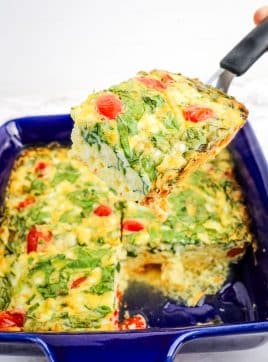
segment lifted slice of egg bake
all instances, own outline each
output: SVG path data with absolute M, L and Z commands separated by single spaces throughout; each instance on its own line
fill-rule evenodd
M 128 200 L 139 201 L 144 204 L 149 204 L 159 216 L 164 217 L 167 206 L 165 201 L 168 194 L 182 179 L 228 144 L 246 120 L 247 111 L 243 105 L 221 91 L 210 86 L 206 86 L 197 80 L 192 80 L 178 74 L 155 70 L 149 73 L 141 72 L 134 78 L 101 92 L 92 94 L 80 105 L 72 109 L 71 114 L 75 123 L 72 135 L 73 147 L 73 154 L 87 163 L 90 170 L 106 182 Z
M 125 329 L 130 324 L 118 320 L 118 310 L 120 306 L 120 297 L 131 281 L 143 281 L 160 289 L 166 295 L 183 301 L 186 305 L 193 306 L 206 294 L 212 294 L 218 291 L 227 277 L 230 264 L 237 261 L 244 253 L 246 245 L 252 242 L 252 236 L 249 230 L 249 220 L 240 189 L 233 175 L 233 165 L 228 151 L 222 151 L 214 160 L 207 163 L 189 177 L 185 183 L 171 193 L 169 197 L 170 209 L 168 218 L 161 224 L 148 208 L 131 202 L 123 202 L 80 162 L 69 158 L 67 148 L 56 147 L 28 149 L 24 151 L 15 164 L 6 194 L 5 205 L 0 231 L 1 246 L 0 291 L 0 330 L 50 331 L 77 331 Z M 139 319 L 136 328 L 146 327 L 146 322 Z

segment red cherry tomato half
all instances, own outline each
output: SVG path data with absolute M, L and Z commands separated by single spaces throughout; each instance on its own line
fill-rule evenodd
M 27 253 L 29 253 L 37 250 L 39 234 L 36 228 L 34 227 L 32 227 L 29 231 L 27 237 Z
M 44 176 L 44 170 L 46 169 L 47 165 L 45 162 L 41 161 L 37 163 L 34 170 L 36 174 L 40 177 Z
M 100 217 L 106 217 L 111 215 L 112 214 L 112 210 L 109 206 L 105 205 L 100 205 L 94 209 L 94 214 Z
M 118 328 L 119 326 L 119 330 L 123 330 L 138 329 L 144 329 L 148 326 L 147 325 L 145 318 L 142 315 L 138 314 L 133 316 L 132 316 L 120 323 L 119 322 Z
M 34 203 L 35 202 L 35 198 L 32 196 L 27 197 L 25 200 L 24 200 L 19 203 L 17 207 L 17 209 L 22 209 Z
M 23 312 L 13 311 L 14 312 L 2 311 L 0 313 L 0 328 L 17 327 L 23 327 L 25 315 Z
M 38 243 L 39 240 L 41 239 L 45 241 L 50 241 L 52 237 L 52 232 L 50 231 L 38 231 L 34 225 L 29 231 L 27 237 L 27 253 L 29 253 L 37 251 Z
M 135 220 L 125 220 L 123 223 L 123 227 L 122 225 L 123 230 L 134 232 L 138 232 L 144 229 L 144 225 L 140 222 Z
M 190 121 L 195 123 L 206 120 L 206 119 L 211 118 L 214 116 L 214 113 L 212 109 L 206 107 L 198 106 L 190 106 L 183 110 L 183 112 L 184 118 L 188 121 Z
M 71 285 L 71 289 L 76 288 L 81 284 L 88 278 L 84 276 L 85 277 L 81 277 L 73 281 Z
M 236 248 L 231 249 L 227 252 L 227 256 L 231 258 L 243 253 L 244 252 L 244 248 L 240 247 L 236 247 Z
M 167 85 L 159 80 L 153 78 L 141 77 L 136 78 L 142 83 L 148 87 L 149 88 L 159 91 L 165 90 L 167 87 Z
M 97 98 L 96 103 L 97 109 L 99 113 L 100 114 L 112 120 L 116 119 L 117 116 L 122 113 L 123 109 L 122 103 L 118 97 L 117 97 L 113 94 L 103 94 Z

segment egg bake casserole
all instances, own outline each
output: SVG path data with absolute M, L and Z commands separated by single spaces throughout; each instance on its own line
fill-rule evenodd
M 234 263 L 244 254 L 246 246 L 252 242 L 253 238 L 249 230 L 249 219 L 240 188 L 235 178 L 233 165 L 229 152 L 225 149 L 214 159 L 205 164 L 172 190 L 168 198 L 169 208 L 168 216 L 164 222 L 160 222 L 150 209 L 134 202 L 121 200 L 120 189 L 109 188 L 81 162 L 69 157 L 69 148 L 55 146 L 30 148 L 23 151 L 15 163 L 7 188 L 0 229 L 0 330 L 46 331 L 72 331 L 111 330 L 147 327 L 147 322 L 141 315 L 121 321 L 118 317 L 122 296 L 130 281 L 141 280 L 158 288 L 166 295 L 182 300 L 186 306 L 195 306 L 204 295 L 216 293 L 222 285 L 228 274 L 230 263 Z

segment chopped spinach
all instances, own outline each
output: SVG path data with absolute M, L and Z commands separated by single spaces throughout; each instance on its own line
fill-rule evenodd
M 52 259 L 45 259 L 40 261 L 29 270 L 29 275 L 30 277 L 37 272 L 41 271 L 44 273 L 44 277 L 45 283 L 49 283 L 49 280 L 52 273 L 55 270 L 53 266 L 52 265 Z
M 166 136 L 161 130 L 160 132 L 156 133 L 151 136 L 151 141 L 155 148 L 157 148 L 161 151 L 165 153 L 171 152 L 170 151 L 170 145 Z
M 141 163 L 144 170 L 147 174 L 148 175 L 151 182 L 153 182 L 156 178 L 157 177 L 156 168 L 153 160 L 148 156 L 145 156 L 141 158 Z
M 82 217 L 80 213 L 78 214 L 74 212 L 71 210 L 65 212 L 60 216 L 59 220 L 60 222 L 69 223 L 73 224 L 80 223 L 82 219 Z
M 177 120 L 179 119 L 177 119 L 170 113 L 168 113 L 165 118 L 164 120 L 164 124 L 167 129 L 174 129 L 179 130 L 180 128 L 180 123 L 182 123 Z
M 100 305 L 102 306 L 99 306 L 96 308 L 95 309 L 96 312 L 100 314 L 102 318 L 106 316 L 108 314 L 112 312 L 111 308 L 109 306 L 105 305 Z
M 144 102 L 149 109 L 151 113 L 155 112 L 156 108 L 157 108 L 164 104 L 165 101 L 164 100 L 160 95 L 155 95 L 153 96 L 146 96 L 142 98 Z
M 69 164 L 64 164 L 66 165 L 61 165 L 57 171 L 52 181 L 52 185 L 55 186 L 61 182 L 65 180 L 69 181 L 70 183 L 74 183 L 78 178 L 80 174 L 78 170 L 71 165 Z
M 23 191 L 26 192 L 30 192 L 36 196 L 42 194 L 45 189 L 45 183 L 39 178 L 32 174 L 28 174 L 26 177 L 26 180 L 31 184 L 29 185 L 24 185 L 23 187 Z
M 38 262 L 35 266 L 30 269 L 29 276 L 30 276 L 37 272 L 43 271 L 44 279 L 40 285 L 37 285 L 37 290 L 45 299 L 50 298 L 54 298 L 60 295 L 67 295 L 69 290 L 68 285 L 69 280 L 72 273 L 70 269 L 93 269 L 101 265 L 103 256 L 110 254 L 110 249 L 102 249 L 94 250 L 79 246 L 76 246 L 75 251 L 76 259 L 68 259 L 64 254 L 60 254 L 50 259 L 44 259 Z M 102 280 L 108 285 L 112 276 L 112 271 L 108 267 L 103 269 Z
M 68 281 L 61 278 L 60 279 L 58 282 L 54 283 L 47 284 L 39 286 L 37 286 L 37 289 L 44 299 L 50 298 L 54 298 L 61 295 L 67 295 L 69 290 L 68 287 L 67 282 Z
M 188 128 L 185 133 L 184 135 L 184 139 L 186 142 L 188 150 L 199 150 L 200 147 L 201 152 L 202 150 L 207 144 L 206 134 L 204 130 L 201 128 Z
M 36 296 L 34 293 L 32 296 L 31 294 L 31 298 L 30 296 L 26 302 L 27 305 L 30 305 L 33 300 Z
M 96 243 L 99 244 L 105 244 L 105 240 L 104 237 L 99 237 L 96 239 Z
M 123 103 L 123 107 L 124 111 L 122 115 L 119 117 L 124 117 L 128 124 L 130 134 L 133 135 L 137 133 L 136 123 L 140 120 L 143 115 L 145 110 L 144 103 L 142 99 L 137 98 L 137 96 L 134 92 L 130 92 L 127 90 L 123 89 L 119 87 L 113 87 L 109 89 L 114 93 L 118 95 Z
M 82 208 L 83 210 L 83 216 L 87 216 L 92 210 L 94 205 L 97 201 L 98 200 L 96 192 L 94 189 L 80 189 L 67 194 L 67 198 L 76 205 Z
M 39 307 L 40 304 L 38 303 L 33 304 L 31 307 L 30 306 L 27 312 L 27 318 L 29 314 L 30 314 Z
M 5 310 L 8 306 L 10 302 L 11 298 L 11 285 L 9 279 L 6 277 L 0 277 L 0 310 Z
M 100 123 L 96 123 L 91 129 L 87 128 L 82 128 L 81 131 L 81 135 L 82 137 L 85 141 L 87 143 L 90 145 L 92 145 L 96 144 L 99 150 L 100 150 L 103 143 L 107 143 Z
M 132 152 L 129 145 L 128 136 L 129 135 L 128 128 L 127 124 L 119 117 L 118 116 L 117 123 L 117 127 L 119 135 L 120 141 L 121 146 L 127 159 L 127 160 L 131 160 L 132 156 Z
M 47 268 L 46 270 L 43 269 L 46 275 L 45 282 L 42 284 L 37 286 L 37 289 L 44 299 L 50 298 L 54 298 L 61 295 L 67 295 L 69 291 L 68 284 L 70 277 L 69 273 L 67 272 L 63 269 L 58 272 L 56 272 L 57 277 L 57 281 L 50 282 L 52 277 L 54 281 L 55 273 L 55 269 Z M 56 258 L 55 256 L 54 261 L 55 263 Z M 49 275 L 48 272 L 49 269 L 50 269 Z M 54 271 L 54 276 L 53 274 Z
M 48 220 L 50 216 L 51 215 L 47 212 L 41 210 L 44 206 L 44 204 L 42 204 L 29 208 L 29 209 L 27 213 L 27 218 L 30 218 L 34 224 L 44 224 L 49 221 Z
M 110 249 L 102 249 L 94 250 L 86 249 L 80 246 L 76 246 L 76 251 L 77 259 L 71 260 L 66 264 L 66 268 L 72 269 L 76 269 L 87 268 L 93 269 L 101 265 L 101 261 L 103 256 L 110 253 Z
M 137 257 L 137 252 L 133 250 L 127 250 L 127 256 L 130 257 Z
M 117 118 L 119 118 L 127 125 L 128 133 L 132 136 L 138 134 L 138 132 L 137 121 L 133 118 L 125 116 L 127 115 L 123 115 L 119 117 Z
M 101 324 L 101 321 L 99 315 L 92 316 L 88 317 L 84 316 L 85 317 L 80 317 L 72 315 L 73 316 L 70 315 L 68 319 L 69 319 L 69 323 L 71 328 L 73 329 L 86 328 L 99 328 Z
M 90 292 L 95 293 L 93 294 L 101 295 L 109 291 L 111 291 L 113 290 L 114 280 L 114 275 L 115 271 L 114 266 L 110 266 L 102 269 L 102 274 L 101 279 L 99 283 L 95 285 L 90 288 Z
M 121 201 L 117 201 L 114 206 L 116 210 L 121 211 L 125 210 L 127 206 L 126 201 L 119 200 Z
M 114 188 L 110 187 L 109 186 L 109 190 L 115 195 L 117 195 L 117 192 Z
M 96 328 L 100 327 L 102 319 L 108 314 L 112 311 L 110 307 L 105 305 L 102 305 L 96 308 L 91 308 L 85 305 L 85 308 L 89 311 L 82 317 L 84 318 L 81 317 L 69 315 L 69 319 L 70 325 L 73 328 Z
M 44 192 L 45 188 L 45 183 L 41 180 L 37 178 L 34 178 L 32 182 L 30 188 L 31 192 L 35 195 L 40 195 Z

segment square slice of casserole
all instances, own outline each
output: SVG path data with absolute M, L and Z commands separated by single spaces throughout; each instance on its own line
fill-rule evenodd
M 14 166 L 6 193 L 4 219 L 2 224 L 3 232 L 3 241 L 9 250 L 17 254 L 34 251 L 53 251 L 63 252 L 69 248 L 78 244 L 90 246 L 101 245 L 105 242 L 111 245 L 117 245 L 120 238 L 120 226 L 121 214 L 117 207 L 117 200 L 102 181 L 89 171 L 83 163 L 68 157 L 68 148 L 47 148 L 43 147 L 25 150 Z M 41 240 L 36 242 L 36 238 Z
M 12 265 L 13 276 L 11 278 L 11 283 L 13 290 L 9 310 L 23 311 L 25 315 L 25 321 L 23 327 L 24 331 L 52 331 L 56 332 L 69 331 L 112 330 L 116 329 L 116 321 L 114 317 L 114 312 L 117 308 L 116 292 L 117 284 L 117 248 L 104 245 L 102 247 L 92 248 L 77 245 L 61 253 L 44 252 L 40 253 L 36 252 L 20 255 Z
M 161 215 L 161 209 L 166 210 L 166 197 L 179 182 L 208 159 L 212 157 L 232 139 L 245 122 L 247 117 L 247 111 L 243 105 L 219 90 L 203 84 L 197 80 L 191 80 L 179 74 L 170 73 L 163 71 L 155 70 L 148 73 L 142 72 L 132 79 L 110 88 L 104 91 L 92 94 L 80 105 L 72 109 L 71 114 L 75 124 L 72 134 L 73 148 L 73 154 L 86 162 L 90 170 L 98 176 L 128 200 L 139 201 L 144 204 L 150 204 Z

